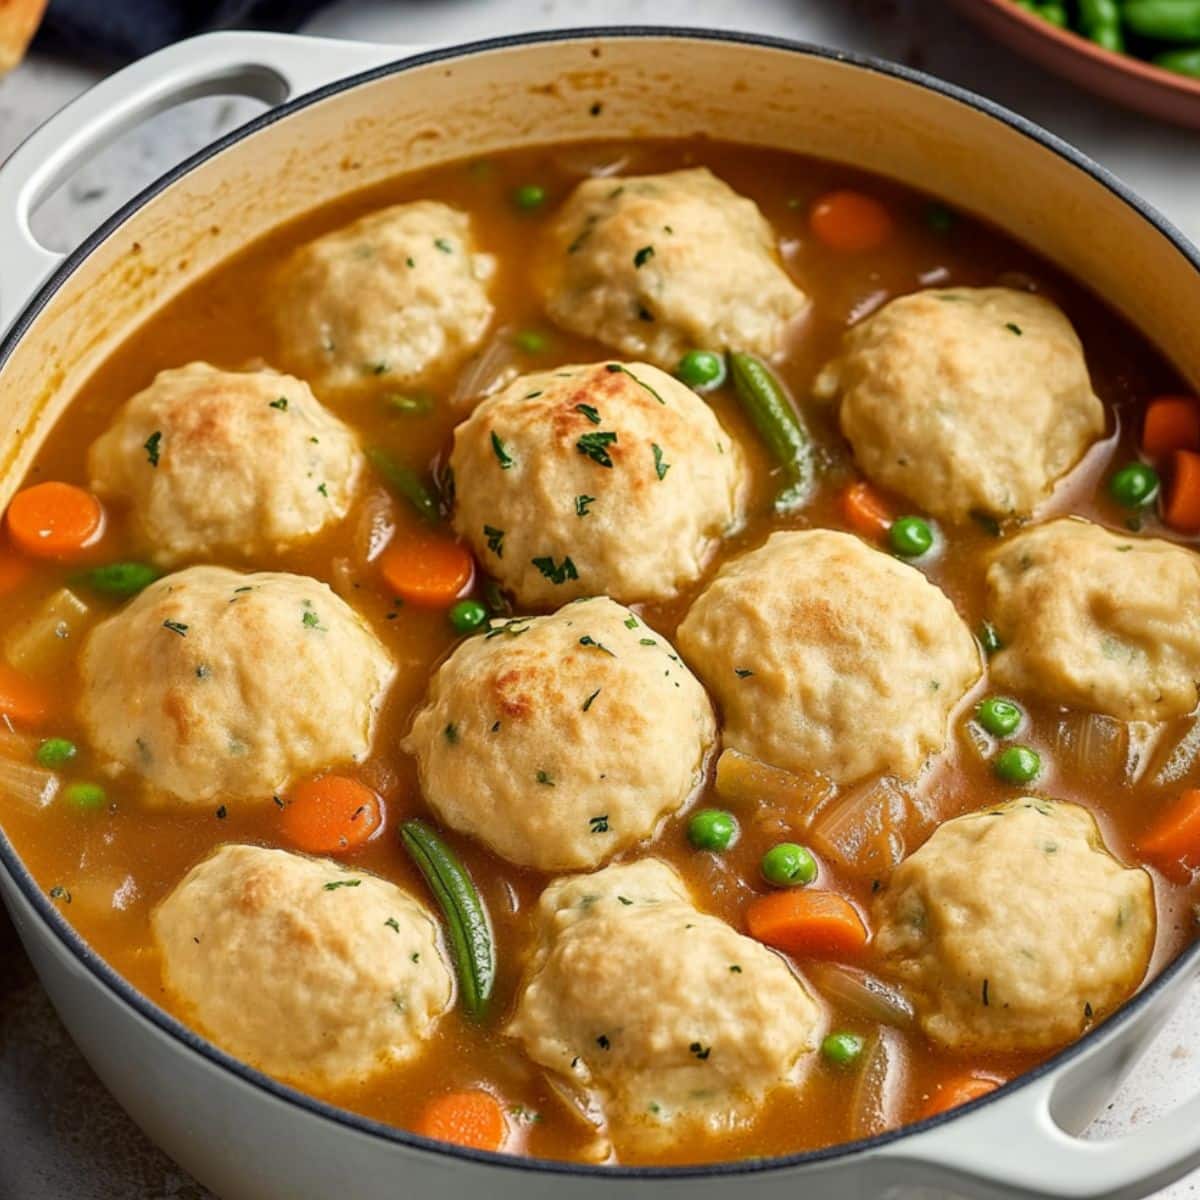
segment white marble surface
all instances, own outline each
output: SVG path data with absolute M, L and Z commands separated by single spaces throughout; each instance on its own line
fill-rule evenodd
M 308 32 L 409 44 L 461 41 L 521 30 L 587 24 L 682 24 L 763 31 L 897 59 L 989 95 L 1073 142 L 1128 182 L 1191 237 L 1200 242 L 1200 134 L 1159 125 L 1076 91 L 984 39 L 935 0 L 427 0 L 340 0 L 311 21 Z M 161 117 L 104 153 L 49 201 L 35 223 L 40 237 L 53 249 L 68 250 L 123 200 L 178 159 L 249 117 L 257 107 L 247 101 L 199 101 Z M 1194 991 L 1090 1134 L 1109 1137 L 1148 1121 L 1199 1088 L 1200 993 Z M 0 83 L 0 160 L 33 127 L 100 76 L 94 69 L 33 58 Z M 1199 1175 L 1161 1194 L 1174 1200 L 1198 1194 Z

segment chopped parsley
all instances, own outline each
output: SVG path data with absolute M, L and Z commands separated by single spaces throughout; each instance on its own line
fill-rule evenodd
M 275 805 L 280 809 L 285 809 L 285 801 L 277 794 L 273 794 L 272 799 Z
M 161 431 L 154 431 L 144 444 L 144 448 L 147 454 L 149 464 L 155 468 L 159 465 L 161 446 L 163 435 Z
M 226 805 L 222 804 L 216 810 L 216 816 L 218 820 L 225 820 L 228 815 L 228 810 Z
M 704 1061 L 709 1058 L 711 1051 L 711 1047 L 704 1046 L 698 1041 L 690 1044 L 689 1049 L 692 1054 L 699 1060 Z
M 166 619 L 163 623 L 163 627 L 182 637 L 186 637 L 189 627 L 188 625 L 171 619 Z
M 630 615 L 623 622 L 627 629 L 636 629 L 639 623 L 636 616 Z
M 599 425 L 601 421 L 601 417 L 598 411 L 595 407 L 584 403 L 581 403 L 575 406 L 575 410 L 583 415 L 593 424 Z
M 503 542 L 505 535 L 505 531 L 486 524 L 483 527 L 483 532 L 487 541 L 487 546 L 490 551 L 495 554 L 497 558 L 502 558 L 503 554 Z
M 286 396 L 281 396 L 270 402 L 268 406 L 279 411 L 288 411 L 288 400 Z
M 575 565 L 569 556 L 565 556 L 561 563 L 556 563 L 552 556 L 534 557 L 531 562 L 546 579 L 556 585 L 561 585 L 570 580 L 577 580 L 579 576 Z
M 617 363 L 607 363 L 606 370 L 611 373 L 623 373 L 627 375 L 652 396 L 661 404 L 665 405 L 666 403 L 657 391 L 634 374 L 621 364 Z
M 664 456 L 662 448 L 656 443 L 652 443 L 652 447 L 655 470 L 657 477 L 660 481 L 664 479 L 670 468 L 670 464 L 664 461 Z
M 738 678 L 745 678 L 753 676 L 753 670 L 746 668 L 734 668 L 735 674 Z
M 981 997 L 983 1006 L 988 1007 L 990 1002 L 989 999 L 989 980 L 985 977 L 982 982 Z
M 459 740 L 459 732 L 455 723 L 450 723 L 445 726 L 443 733 L 446 741 L 452 745 L 458 744 Z
M 595 501 L 595 497 L 583 494 L 575 496 L 575 510 L 578 517 L 586 517 L 589 513 L 589 506 Z
M 657 641 L 655 639 L 648 637 L 639 638 L 639 644 L 643 646 L 653 647 L 657 645 Z
M 447 254 L 451 254 L 455 251 L 452 243 L 447 239 L 443 237 L 439 237 L 434 240 L 434 246 L 440 251 Z
M 327 484 L 323 481 L 316 489 L 318 493 L 324 497 L 328 498 L 328 491 Z
M 493 451 L 501 469 L 506 470 L 510 469 L 514 464 L 514 460 L 508 453 L 504 443 L 494 430 L 491 434 L 491 443 Z
M 1016 323 L 1008 322 L 1004 327 L 1015 335 L 1021 336 L 1023 332 L 1021 328 Z
M 543 786 L 554 787 L 555 783 L 551 775 L 543 769 L 539 769 L 536 773 L 535 777 L 538 784 Z
M 602 1034 L 595 1039 L 597 1044 L 602 1050 L 606 1050 L 610 1049 L 611 1043 L 607 1035 Z
M 49 897 L 54 900 L 62 900 L 65 904 L 70 904 L 72 900 L 71 894 L 68 889 L 60 885 L 55 885 L 49 891 Z
M 624 906 L 632 906 L 634 902 L 630 899 L 622 895 L 618 895 L 617 898 L 620 903 Z
M 589 635 L 584 635 L 579 640 L 580 645 L 586 647 L 592 647 L 612 657 L 617 657 L 612 651 Z
M 639 269 L 655 255 L 655 251 L 653 245 L 647 245 L 638 249 L 633 258 L 635 268 Z
M 362 881 L 358 879 L 340 880 L 327 882 L 323 884 L 323 890 L 330 891 L 336 890 L 340 888 L 356 887 L 360 886 Z
M 576 449 L 581 453 L 602 467 L 612 469 L 613 462 L 608 450 L 609 446 L 617 442 L 618 436 L 615 432 L 603 431 L 598 431 L 582 435 L 576 443 Z
M 610 829 L 608 814 L 603 814 L 589 818 L 589 824 L 590 832 L 594 834 L 608 833 Z
M 730 973 L 739 974 L 743 973 L 742 967 L 737 964 L 732 964 L 729 968 Z
M 582 705 L 582 711 L 587 713 L 602 689 L 598 688 L 585 699 Z
M 311 609 L 305 611 L 302 616 L 302 622 L 305 628 L 315 629 L 323 631 L 327 628 L 320 624 L 320 619 L 317 613 Z

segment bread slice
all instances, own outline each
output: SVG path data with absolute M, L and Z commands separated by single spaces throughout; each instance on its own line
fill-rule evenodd
M 9 70 L 20 62 L 39 25 L 48 0 L 0 0 L 0 75 Z

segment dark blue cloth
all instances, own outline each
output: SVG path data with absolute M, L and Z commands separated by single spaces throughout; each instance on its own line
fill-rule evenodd
M 187 36 L 213 29 L 238 27 L 293 29 L 328 0 L 51 0 L 39 36 L 39 47 L 76 56 L 122 61 L 137 58 Z

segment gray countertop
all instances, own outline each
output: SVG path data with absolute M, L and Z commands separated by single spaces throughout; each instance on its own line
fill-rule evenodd
M 1195 240 L 1200 241 L 1200 134 L 1156 124 L 1075 90 L 984 39 L 935 0 L 409 0 L 341 0 L 312 20 L 307 32 L 409 44 L 451 42 L 528 29 L 587 24 L 682 24 L 763 31 L 894 58 L 987 94 L 1048 127 L 1111 168 Z M 48 1006 L 4 916 L 0 912 L 0 1200 L 205 1200 L 207 1194 L 146 1142 L 106 1093 L 73 1048 Z M 257 107 L 248 101 L 217 99 L 198 101 L 155 119 L 99 156 L 47 202 L 34 223 L 39 236 L 54 249 L 69 250 L 122 201 L 182 157 L 247 119 Z M 1195 1030 L 1200 1023 L 1200 993 L 1193 991 L 1089 1135 L 1109 1137 L 1149 1120 L 1200 1088 Z M 0 83 L 0 160 L 32 128 L 101 76 L 93 69 L 34 56 Z M 1173 1200 L 1197 1194 L 1196 1176 L 1161 1194 Z

